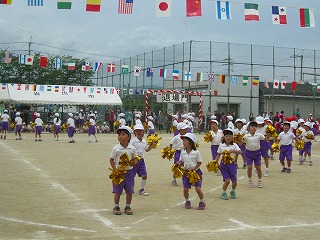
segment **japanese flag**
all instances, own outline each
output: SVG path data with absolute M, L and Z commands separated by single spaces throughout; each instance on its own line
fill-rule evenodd
M 275 89 L 279 89 L 279 80 L 275 80 L 274 78 L 273 87 Z
M 170 17 L 171 15 L 171 0 L 156 0 L 156 10 L 155 15 L 158 17 Z
M 287 82 L 285 81 L 281 81 L 281 89 L 285 89 L 286 85 Z

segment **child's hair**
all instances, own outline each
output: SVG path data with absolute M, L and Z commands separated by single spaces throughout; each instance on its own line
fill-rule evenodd
M 187 139 L 189 142 L 191 146 L 191 149 L 195 151 L 197 150 L 195 144 L 192 139 L 191 139 L 187 137 L 184 138 Z
M 122 132 L 123 132 L 129 136 L 129 142 L 131 139 L 131 135 L 128 130 L 124 129 L 121 129 L 117 131 L 118 135 Z
M 221 140 L 222 143 L 226 143 L 224 135 Z M 234 143 L 233 139 L 230 143 L 230 145 L 233 145 Z

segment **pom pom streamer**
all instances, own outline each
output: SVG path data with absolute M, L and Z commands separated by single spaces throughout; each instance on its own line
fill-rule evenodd
M 119 121 L 115 121 L 113 125 L 115 126 L 113 127 L 117 127 L 121 124 L 120 123 Z
M 206 166 L 209 172 L 212 172 L 217 173 L 219 169 L 219 166 L 218 161 L 213 160 L 209 162 L 206 164 Z
M 303 139 L 298 142 L 297 140 L 295 143 L 295 148 L 298 150 L 302 150 L 304 147 L 304 140 Z
M 160 146 L 160 145 L 159 141 L 163 138 L 161 137 L 157 134 L 151 134 L 146 140 L 147 144 L 150 146 L 154 143 L 155 143 L 157 144 L 153 146 L 153 150 L 154 149 L 159 146 Z
M 175 178 L 181 178 L 184 173 L 184 171 L 183 167 L 176 164 L 174 164 L 171 168 L 171 169 L 173 173 Z
M 200 176 L 197 172 L 196 170 L 189 170 L 188 172 L 187 170 L 186 176 L 189 180 L 189 183 L 193 185 L 199 181 L 200 180 Z
M 114 170 L 110 168 L 108 169 L 112 171 L 111 172 L 109 176 L 110 179 L 112 180 L 113 184 L 118 185 L 122 182 L 124 181 L 124 175 L 126 172 L 126 170 L 125 170 L 121 168 L 120 168 L 116 171 L 114 171 Z
M 274 153 L 280 152 L 280 148 L 277 142 L 276 142 L 274 143 L 273 143 L 271 147 Z
M 313 134 L 307 134 L 305 137 L 310 140 L 314 140 L 315 139 Z
M 165 146 L 165 148 L 161 150 L 162 155 L 163 153 L 162 158 L 165 159 L 171 160 L 174 156 L 175 152 L 175 150 L 167 146 L 166 148 Z
M 177 126 L 172 126 L 170 129 L 170 133 L 174 132 L 177 128 L 175 127 Z
M 275 140 L 277 139 L 278 135 L 276 132 L 276 130 L 272 125 L 268 125 L 266 129 L 266 134 L 270 136 Z
M 207 132 L 209 133 L 206 133 L 204 137 L 204 141 L 207 143 L 211 142 L 213 139 L 211 132 Z
M 221 157 L 221 162 L 225 164 L 232 164 L 234 161 L 236 157 L 233 155 L 229 154 L 227 150 L 226 150 L 222 152 Z
M 244 136 L 244 134 L 242 134 L 238 133 L 234 135 L 234 140 L 233 141 L 238 144 L 243 138 Z

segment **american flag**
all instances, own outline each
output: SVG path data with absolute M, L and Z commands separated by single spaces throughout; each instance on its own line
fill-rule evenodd
M 214 81 L 214 74 L 212 73 L 208 73 L 208 77 L 209 83 L 213 83 Z
M 7 53 L 5 54 L 4 63 L 11 63 L 13 55 L 12 53 Z
M 119 0 L 118 10 L 118 14 L 132 14 L 133 4 L 133 0 Z

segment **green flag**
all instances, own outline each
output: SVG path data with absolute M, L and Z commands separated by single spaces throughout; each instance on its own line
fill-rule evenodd
M 129 72 L 129 66 L 127 65 L 122 65 L 121 72 L 123 74 L 128 74 Z
M 249 79 L 248 76 L 243 76 L 243 86 L 247 86 L 248 84 Z

